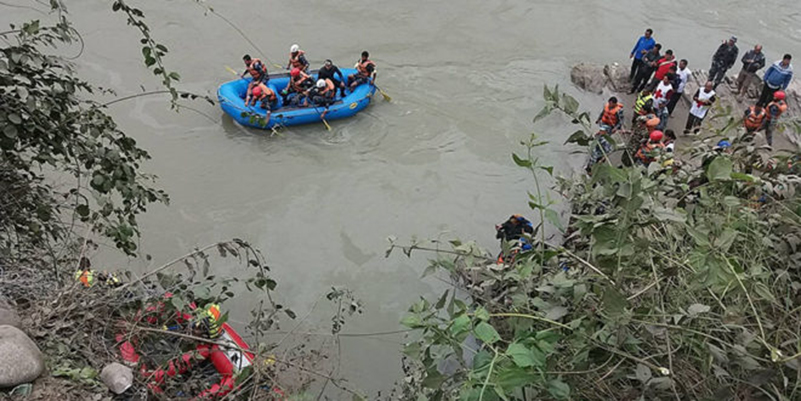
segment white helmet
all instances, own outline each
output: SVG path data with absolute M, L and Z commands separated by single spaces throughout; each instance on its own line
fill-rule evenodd
M 290 49 L 290 52 L 293 53 L 298 52 L 299 50 L 299 45 L 295 44 L 293 44 Z
M 319 79 L 316 83 L 317 88 L 324 88 L 326 85 L 326 83 L 324 79 Z

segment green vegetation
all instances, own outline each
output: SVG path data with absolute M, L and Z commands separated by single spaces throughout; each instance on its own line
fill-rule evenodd
M 664 170 L 655 162 L 648 169 L 597 164 L 590 175 L 557 180 L 556 189 L 572 207 L 563 245 L 546 244 L 540 235 L 529 238 L 536 247 L 514 256 L 513 262 L 499 265 L 485 252 L 455 240 L 450 251 L 440 252 L 429 271 L 442 269 L 453 277 L 460 291 L 446 292 L 438 301 L 419 300 L 402 323 L 418 332 L 420 338 L 406 345 L 407 395 L 431 399 L 495 400 L 556 399 L 794 399 L 801 396 L 801 309 L 797 307 L 801 280 L 801 200 L 797 194 L 801 152 L 777 157 L 769 163 L 758 163 L 765 155 L 731 124 L 694 143 L 695 157 L 706 162 L 696 170 Z M 592 137 L 574 98 L 545 89 L 546 106 L 539 119 L 558 109 L 581 128 L 570 139 Z M 532 134 L 526 157 L 514 156 L 515 163 L 537 174 L 543 174 L 532 149 L 542 144 Z M 547 211 L 538 180 L 529 206 L 544 216 Z M 719 153 L 711 148 L 721 135 L 728 135 L 733 144 L 731 153 Z M 409 253 L 424 247 L 392 245 Z M 559 222 L 545 218 L 558 229 Z M 512 256 L 504 245 L 507 260 Z

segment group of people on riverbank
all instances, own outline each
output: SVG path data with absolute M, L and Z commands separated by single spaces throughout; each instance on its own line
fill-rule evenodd
M 372 82 L 375 78 L 375 63 L 369 59 L 368 51 L 363 51 L 355 66 L 357 73 L 348 75 L 346 79 L 342 72 L 330 59 L 326 59 L 318 71 L 316 81 L 309 71 L 310 64 L 305 53 L 297 44 L 293 44 L 290 48 L 288 63 L 285 68 L 289 71 L 289 81 L 285 88 L 277 93 L 268 86 L 269 76 L 266 64 L 257 58 L 253 58 L 246 54 L 243 58 L 246 69 L 241 75 L 242 79 L 248 75 L 252 77 L 245 95 L 245 104 L 249 106 L 261 103 L 261 108 L 267 110 L 268 114 L 276 105 L 279 94 L 282 98 L 282 105 L 300 107 L 327 107 L 335 102 L 337 91 L 342 98 L 346 96 L 347 91 L 352 91 L 359 85 Z
M 676 60 L 673 49 L 668 49 L 662 54 L 663 46 L 654 39 L 652 29 L 648 29 L 636 42 L 630 54 L 632 62 L 629 77 L 631 88 L 629 94 L 638 94 L 634 103 L 629 149 L 634 153 L 634 161 L 646 165 L 658 159 L 672 164 L 672 157 L 661 157 L 676 135 L 667 135 L 666 126 L 684 92 L 692 73 L 687 59 Z M 777 120 L 787 109 L 785 90 L 793 78 L 792 56 L 786 53 L 782 58 L 769 66 L 761 78 L 763 86 L 758 102 L 746 109 L 743 117 L 745 130 L 753 135 L 764 129 L 767 143 L 772 147 L 772 134 Z M 721 44 L 713 54 L 707 82 L 693 94 L 684 134 L 697 133 L 710 108 L 717 100 L 716 88 L 724 81 L 727 72 L 736 64 L 739 54 L 736 37 L 732 36 Z M 623 131 L 624 106 L 613 96 L 604 107 L 597 121 L 600 128 L 597 138 L 599 143 L 592 151 L 588 168 L 604 158 L 613 148 L 604 136 Z M 767 64 L 762 46 L 758 44 L 741 58 L 742 68 L 736 79 L 736 97 L 746 95 L 750 87 L 759 81 L 758 72 Z

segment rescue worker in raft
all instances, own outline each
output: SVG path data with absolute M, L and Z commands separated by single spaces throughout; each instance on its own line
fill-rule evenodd
M 310 88 L 314 85 L 312 78 L 307 74 L 297 68 L 293 68 L 290 73 L 290 79 L 286 88 L 281 91 L 282 100 L 284 105 L 287 105 L 289 94 L 296 93 L 299 95 L 293 100 L 296 104 L 300 101 L 299 97 L 305 93 Z
M 248 87 L 249 91 L 254 86 L 259 83 L 267 84 L 269 77 L 266 65 L 258 58 L 252 58 L 247 54 L 242 57 L 246 68 L 246 70 L 239 77 L 244 78 L 248 73 L 253 78 Z
M 315 87 L 307 91 L 307 95 L 302 106 L 308 105 L 309 99 L 315 107 L 327 107 L 335 101 L 336 88 L 333 82 L 329 79 L 318 79 L 315 85 Z
M 745 110 L 744 117 L 744 125 L 748 134 L 755 134 L 755 132 L 761 129 L 766 119 L 767 114 L 763 108 L 759 105 L 754 105 Z
M 342 97 L 345 97 L 345 79 L 342 73 L 338 67 L 334 65 L 330 59 L 327 59 L 322 67 L 318 70 L 318 79 L 329 79 L 334 84 L 336 88 L 339 88 Z M 339 81 L 334 77 L 339 74 Z
M 359 73 L 349 75 L 347 85 L 348 88 L 352 91 L 359 85 L 370 82 L 374 77 L 375 67 L 375 63 L 369 60 L 369 54 L 366 50 L 361 53 L 361 57 L 357 62 L 355 66 Z
M 778 119 L 787 109 L 787 105 L 785 101 L 786 95 L 784 91 L 779 90 L 774 93 L 774 100 L 767 105 L 766 109 L 765 136 L 768 145 L 772 147 L 772 134 Z
M 297 68 L 304 72 L 308 73 L 309 63 L 305 56 L 305 52 L 301 50 L 297 44 L 293 44 L 290 49 L 289 61 L 286 68 L 291 70 L 292 69 Z
M 272 109 L 276 102 L 277 98 L 275 92 L 263 83 L 259 83 L 251 89 L 248 89 L 246 96 L 245 103 L 246 106 L 254 106 L 259 102 L 261 102 L 260 107 L 267 111 L 267 120 L 269 120 Z
M 623 111 L 624 107 L 622 103 L 618 102 L 617 98 L 613 96 L 609 98 L 609 99 L 603 110 L 596 121 L 599 126 L 610 135 L 622 128 L 623 117 Z

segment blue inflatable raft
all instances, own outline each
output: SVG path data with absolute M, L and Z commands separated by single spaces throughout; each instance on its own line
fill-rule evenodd
M 239 123 L 245 126 L 263 129 L 269 129 L 275 126 L 291 126 L 321 122 L 321 114 L 325 111 L 325 107 L 317 107 L 311 106 L 306 107 L 284 106 L 279 92 L 287 86 L 289 79 L 289 73 L 270 74 L 268 85 L 276 94 L 278 98 L 272 110 L 270 118 L 265 125 L 266 111 L 257 106 L 245 106 L 244 100 L 248 84 L 253 79 L 249 77 L 224 83 L 218 88 L 218 99 L 222 110 Z M 350 117 L 368 106 L 376 90 L 375 86 L 369 83 L 360 85 L 352 92 L 348 91 L 347 95 L 343 98 L 337 89 L 336 102 L 328 106 L 328 111 L 325 116 L 325 120 L 335 120 Z M 349 74 L 355 74 L 357 69 L 340 69 L 346 80 Z M 317 70 L 310 72 L 316 83 L 317 77 Z M 296 95 L 290 95 L 289 101 Z

